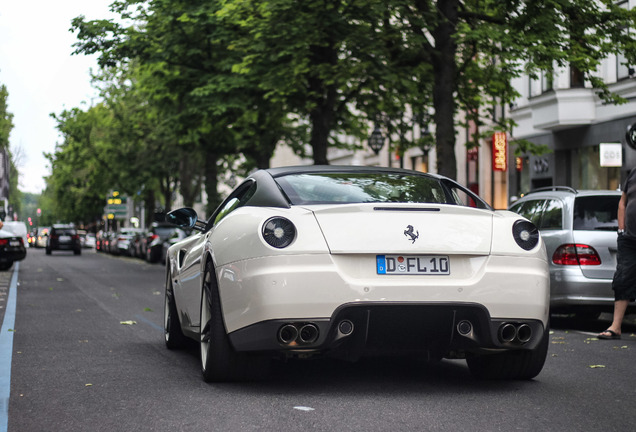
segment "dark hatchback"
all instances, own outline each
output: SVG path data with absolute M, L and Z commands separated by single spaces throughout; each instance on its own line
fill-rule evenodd
M 22 237 L 8 231 L 0 229 L 0 271 L 5 271 L 11 268 L 13 262 L 23 260 L 26 256 L 26 248 Z
M 46 254 L 49 255 L 55 250 L 72 250 L 75 255 L 81 255 L 82 247 L 80 237 L 77 231 L 73 226 L 67 225 L 54 225 L 50 230 L 46 248 Z

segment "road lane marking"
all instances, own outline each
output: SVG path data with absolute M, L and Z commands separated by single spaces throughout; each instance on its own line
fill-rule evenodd
M 155 323 L 146 318 L 141 315 L 137 314 L 136 316 L 135 314 L 135 318 L 139 319 L 139 320 L 144 322 L 149 325 L 153 328 L 158 330 L 162 332 L 164 331 L 164 328 L 162 326 L 158 325 Z
M 0 432 L 6 432 L 8 429 L 8 418 L 10 391 L 10 384 L 14 328 L 15 320 L 17 296 L 17 282 L 19 270 L 19 263 L 15 262 L 9 290 L 9 294 L 4 317 L 3 322 L 0 328 Z

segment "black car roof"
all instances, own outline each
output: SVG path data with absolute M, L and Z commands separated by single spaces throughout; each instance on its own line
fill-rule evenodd
M 362 173 L 377 172 L 401 174 L 418 175 L 428 176 L 439 179 L 444 177 L 435 174 L 399 168 L 364 166 L 323 165 L 305 165 L 303 166 L 295 166 L 271 168 L 263 170 L 269 173 L 272 177 L 276 177 L 293 174 L 314 173 L 337 172 Z

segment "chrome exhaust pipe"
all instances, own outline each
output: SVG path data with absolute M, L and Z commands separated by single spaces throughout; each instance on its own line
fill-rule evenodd
M 522 324 L 517 327 L 517 339 L 522 343 L 526 343 L 531 340 L 532 334 L 532 329 L 529 325 L 525 324 Z
M 298 329 L 294 325 L 290 324 L 284 324 L 279 330 L 278 334 L 278 338 L 280 342 L 287 345 L 293 343 L 297 339 L 299 334 Z
M 498 332 L 499 340 L 504 343 L 509 343 L 513 341 L 517 336 L 517 331 L 516 327 L 512 324 L 508 323 L 503 323 L 500 327 Z
M 317 326 L 313 324 L 304 324 L 300 329 L 299 333 L 299 337 L 300 341 L 306 344 L 310 344 L 316 342 L 318 338 L 319 334 L 319 330 Z
M 339 332 L 344 336 L 348 336 L 349 335 L 353 332 L 354 328 L 354 324 L 349 320 L 344 320 L 339 323 L 338 328 Z
M 463 320 L 457 324 L 457 330 L 459 334 L 463 336 L 467 336 L 472 332 L 473 328 L 471 321 Z

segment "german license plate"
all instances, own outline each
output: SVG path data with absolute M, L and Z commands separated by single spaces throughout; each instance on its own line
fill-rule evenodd
M 71 238 L 70 236 L 69 236 L 64 235 L 60 236 L 59 240 L 62 242 L 68 242 L 72 239 Z
M 450 275 L 450 259 L 446 256 L 410 255 L 376 255 L 377 269 L 377 274 L 386 275 Z
M 16 240 L 13 240 L 9 242 L 10 246 L 12 246 L 16 247 L 20 245 L 20 242 Z

